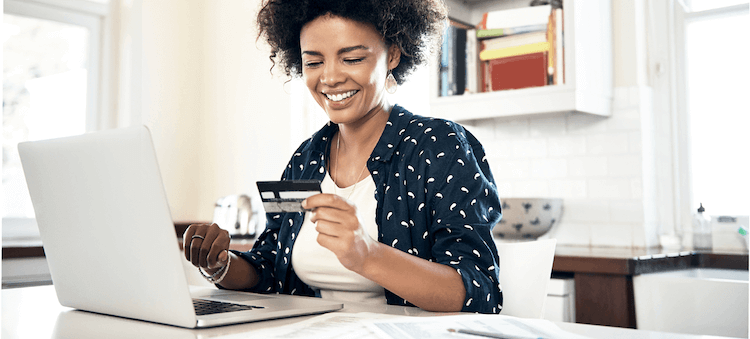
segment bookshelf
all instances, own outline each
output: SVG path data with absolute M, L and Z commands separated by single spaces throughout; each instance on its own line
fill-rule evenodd
M 600 0 L 563 0 L 564 60 L 565 83 L 558 85 L 442 97 L 438 96 L 439 81 L 437 72 L 430 72 L 430 99 L 431 115 L 456 121 L 512 116 L 520 116 L 564 112 L 576 112 L 610 117 L 613 98 L 613 67 L 611 2 Z M 528 6 L 529 0 L 494 1 L 490 0 L 447 0 L 451 18 L 474 24 L 480 21 L 483 13 L 488 11 Z

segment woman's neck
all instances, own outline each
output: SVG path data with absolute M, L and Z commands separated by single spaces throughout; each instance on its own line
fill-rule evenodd
M 333 141 L 335 146 L 331 153 L 331 157 L 333 168 L 328 168 L 332 178 L 338 187 L 348 187 L 355 184 L 361 180 L 365 171 L 366 165 L 370 155 L 377 144 L 382 134 L 390 115 L 391 105 L 381 105 L 377 111 L 374 110 L 369 113 L 365 119 L 360 119 L 357 123 L 347 124 L 339 124 L 339 131 Z
M 368 157 L 376 145 L 381 135 L 390 116 L 390 112 L 393 106 L 386 102 L 384 104 L 375 109 L 363 119 L 351 124 L 339 124 L 340 151 L 348 155 L 353 154 L 363 155 L 364 157 Z

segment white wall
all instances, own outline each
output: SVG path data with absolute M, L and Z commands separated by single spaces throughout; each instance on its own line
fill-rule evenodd
M 141 31 L 140 40 L 142 46 L 140 84 L 141 88 L 140 119 L 132 122 L 146 124 L 151 130 L 174 220 L 191 219 L 198 216 L 195 211 L 199 208 L 202 180 L 199 167 L 204 151 L 201 144 L 202 129 L 200 124 L 203 113 L 201 87 L 204 70 L 203 21 L 204 3 L 200 1 L 164 0 L 160 1 L 142 1 L 140 27 Z
M 127 108 L 130 119 L 120 118 L 120 125 L 146 124 L 151 129 L 173 217 L 177 221 L 211 221 L 215 199 L 225 195 L 253 192 L 255 180 L 278 179 L 290 155 L 289 135 L 290 117 L 289 94 L 284 91 L 283 81 L 269 73 L 271 63 L 262 43 L 256 44 L 255 20 L 259 1 L 162 0 L 158 1 L 135 0 L 130 8 L 127 25 L 126 50 L 134 55 L 124 68 L 132 84 L 122 106 Z
M 661 223 L 666 222 L 659 215 L 663 195 L 657 192 L 657 159 L 654 148 L 657 131 L 654 127 L 655 117 L 666 112 L 654 112 L 651 92 L 646 75 L 647 68 L 645 28 L 645 0 L 613 0 L 613 39 L 615 75 L 613 112 L 611 118 L 573 113 L 531 117 L 486 119 L 463 123 L 483 141 L 502 197 L 564 197 L 564 212 L 561 223 L 547 236 L 558 238 L 558 244 L 567 245 L 629 247 L 654 247 L 659 245 L 658 238 Z
M 290 112 L 290 85 L 284 85 L 284 80 L 269 74 L 270 62 L 263 42 L 255 42 L 255 15 L 259 1 L 162 0 L 137 2 L 142 8 L 142 71 L 138 73 L 142 78 L 142 112 L 138 118 L 152 128 L 170 202 L 175 220 L 210 220 L 215 199 L 223 195 L 253 191 L 255 180 L 278 178 L 293 148 L 305 137 L 291 135 L 290 130 L 300 131 L 298 114 Z M 485 144 L 502 195 L 506 197 L 535 196 L 565 197 L 565 212 L 562 223 L 551 235 L 557 237 L 560 244 L 630 247 L 649 247 L 658 245 L 657 236 L 661 220 L 656 207 L 660 197 L 656 189 L 656 156 L 652 151 L 657 132 L 652 123 L 664 112 L 654 112 L 647 75 L 643 16 L 644 0 L 612 0 L 615 77 L 614 114 L 608 118 L 577 114 L 562 114 L 528 118 L 503 118 L 464 122 Z

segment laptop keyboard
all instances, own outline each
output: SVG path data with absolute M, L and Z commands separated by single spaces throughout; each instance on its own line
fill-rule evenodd
M 198 316 L 211 314 L 231 312 L 248 310 L 257 309 L 261 309 L 265 307 L 222 302 L 202 299 L 193 299 L 193 303 L 196 315 Z

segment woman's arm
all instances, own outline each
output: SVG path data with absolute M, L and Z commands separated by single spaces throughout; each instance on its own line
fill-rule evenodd
M 318 242 L 335 253 L 343 266 L 375 282 L 419 307 L 431 311 L 461 311 L 466 292 L 461 277 L 455 269 L 445 265 L 428 261 L 380 243 L 368 235 L 360 222 L 354 205 L 339 196 L 331 194 L 318 194 L 303 201 L 303 207 L 313 210 L 312 222 L 317 224 L 316 229 L 319 233 Z
M 446 265 L 429 261 L 409 254 L 379 242 L 373 249 L 370 257 L 365 261 L 359 274 L 375 282 L 419 307 L 428 311 L 451 312 L 461 311 L 465 297 L 466 291 L 461 278 L 456 270 Z

